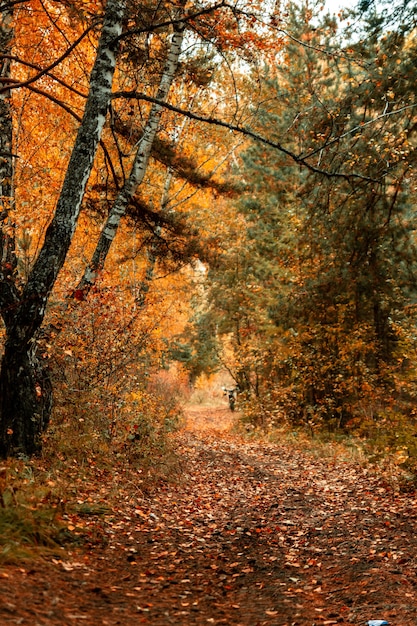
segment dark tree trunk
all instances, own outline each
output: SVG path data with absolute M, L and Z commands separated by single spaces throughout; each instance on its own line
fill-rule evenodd
M 52 406 L 52 386 L 48 371 L 44 364 L 37 358 L 35 350 L 36 344 L 22 346 L 15 340 L 9 338 L 6 344 L 1 363 L 0 380 L 0 396 L 2 420 L 0 422 L 0 457 L 5 458 L 9 456 L 24 455 L 32 455 L 38 453 L 41 448 L 41 437 L 48 424 Z

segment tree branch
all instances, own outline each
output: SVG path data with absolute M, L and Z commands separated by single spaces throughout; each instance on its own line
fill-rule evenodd
M 124 40 L 132 35 L 136 35 L 153 32 L 171 26 L 178 26 L 185 22 L 191 21 L 199 17 L 210 13 L 221 8 L 231 8 L 235 13 L 237 9 L 226 2 L 222 1 L 222 2 L 200 10 L 195 13 L 185 14 L 177 18 L 173 18 L 160 23 L 151 25 L 141 28 L 128 30 L 124 32 L 119 36 L 118 40 Z
M 344 138 L 348 136 L 356 133 L 361 130 L 367 126 L 375 123 L 390 116 L 398 114 L 406 110 L 416 108 L 417 104 L 411 104 L 402 107 L 398 109 L 390 111 L 384 111 L 383 113 L 372 119 L 355 126 L 344 133 L 327 142 L 320 147 L 304 155 L 302 158 L 309 158 L 320 152 L 322 150 L 329 147 Z
M 45 74 L 45 71 L 39 66 L 35 64 L 31 63 L 13 55 L 1 54 L 0 56 L 0 60 L 7 59 L 36 70 L 41 73 Z M 85 98 L 87 97 L 87 94 L 83 93 L 67 83 L 59 77 L 47 71 L 46 74 L 47 76 L 57 82 L 65 88 L 71 91 L 75 94 Z M 12 79 L 11 83 L 12 82 L 16 84 L 19 87 L 24 86 L 19 81 Z
M 299 155 L 286 148 L 281 144 L 268 139 L 246 127 L 233 124 L 227 122 L 210 116 L 199 115 L 187 110 L 182 109 L 171 104 L 156 99 L 150 96 L 132 91 L 119 91 L 112 94 L 113 99 L 121 98 L 142 100 L 158 104 L 173 112 L 189 117 L 191 119 L 207 124 L 225 128 L 233 132 L 237 132 L 278 150 L 289 157 L 298 164 L 306 167 L 309 171 L 329 178 L 336 177 L 349 181 L 357 179 L 378 184 L 379 180 L 375 179 L 356 173 L 347 174 L 342 172 L 332 172 L 321 169 L 307 162 L 307 159 L 312 155 Z
M 34 82 L 38 80 L 43 76 L 49 74 L 51 70 L 60 64 L 64 59 L 68 57 L 71 53 L 80 43 L 86 36 L 97 24 L 97 20 L 95 20 L 76 40 L 73 44 L 71 44 L 63 54 L 46 68 L 40 71 L 35 75 L 31 77 L 25 81 L 12 83 L 0 88 L 0 94 L 5 92 L 11 89 L 26 87 Z

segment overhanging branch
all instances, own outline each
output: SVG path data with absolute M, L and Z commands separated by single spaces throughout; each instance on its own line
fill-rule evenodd
M 160 105 L 168 110 L 206 124 L 225 128 L 233 132 L 239 133 L 271 147 L 286 155 L 296 163 L 305 167 L 310 171 L 328 178 L 337 177 L 348 181 L 359 180 L 375 183 L 379 183 L 379 180 L 356 173 L 331 172 L 317 167 L 307 161 L 310 155 L 305 156 L 296 154 L 278 142 L 270 140 L 246 127 L 234 124 L 209 116 L 200 115 L 193 112 L 156 99 L 147 95 L 133 91 L 120 91 L 113 93 L 112 99 L 123 98 L 141 100 Z

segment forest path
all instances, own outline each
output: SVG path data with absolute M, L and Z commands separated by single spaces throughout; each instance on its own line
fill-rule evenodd
M 186 427 L 177 436 L 181 462 L 180 477 L 151 494 L 143 494 L 135 484 L 120 480 L 120 504 L 101 520 L 87 519 L 84 524 L 98 540 L 67 554 L 65 558 L 37 562 L 28 567 L 6 566 L 0 570 L 0 624 L 122 626 L 149 624 L 154 626 L 224 624 L 231 626 L 313 626 L 337 624 L 360 626 L 370 619 L 386 619 L 394 626 L 415 626 L 417 622 L 417 501 L 415 495 L 396 495 L 387 485 L 360 466 L 328 459 L 321 460 L 284 446 L 242 440 L 228 431 L 232 415 L 224 408 L 189 407 Z

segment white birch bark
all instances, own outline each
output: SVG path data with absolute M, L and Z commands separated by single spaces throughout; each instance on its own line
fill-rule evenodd
M 149 114 L 143 135 L 138 146 L 129 176 L 114 202 L 102 231 L 91 261 L 86 269 L 77 289 L 87 292 L 95 282 L 99 271 L 103 268 L 108 252 L 117 232 L 121 219 L 125 213 L 128 205 L 144 178 L 148 165 L 153 143 L 158 130 L 160 120 L 163 109 L 162 105 L 154 103 Z M 185 24 L 180 22 L 175 25 L 165 66 L 160 82 L 156 98 L 162 102 L 166 100 L 177 70 L 184 36 Z
M 0 310 L 3 318 L 9 319 L 9 313 L 17 302 L 18 294 L 14 284 L 14 273 L 16 269 L 16 262 L 13 212 L 14 204 L 13 181 L 13 156 L 12 152 L 13 140 L 11 100 L 10 89 L 0 92 Z M 4 56 L 0 69 L 0 87 L 7 87 L 7 82 L 10 78 L 10 61 L 7 57 L 11 55 L 13 35 L 13 6 L 9 8 L 5 7 L 0 12 L 0 49 Z
M 82 121 L 78 132 L 54 215 L 46 233 L 44 243 L 27 281 L 18 315 L 20 319 L 19 332 L 21 340 L 25 334 L 29 340 L 42 321 L 47 301 L 58 274 L 65 260 L 76 226 L 87 182 L 90 175 L 111 98 L 111 91 L 118 47 L 118 38 L 122 31 L 122 25 L 125 9 L 126 0 L 108 0 L 106 5 L 103 25 L 96 57 L 90 78 L 89 92 Z
M 158 240 L 162 233 L 162 228 L 161 223 L 157 223 L 154 231 L 154 235 L 147 250 L 147 263 L 144 276 L 136 290 L 135 303 L 140 308 L 145 307 L 146 299 L 152 281 L 154 276 L 157 259 Z M 170 208 L 170 191 L 174 175 L 173 169 L 168 166 L 160 204 L 160 210 L 161 216 L 167 212 Z M 180 144 L 182 136 L 186 127 L 189 123 L 188 118 L 184 117 L 181 123 L 178 127 L 175 133 L 175 138 L 172 144 L 172 148 L 177 148 Z M 195 94 L 191 101 L 190 105 L 191 107 L 198 94 Z

